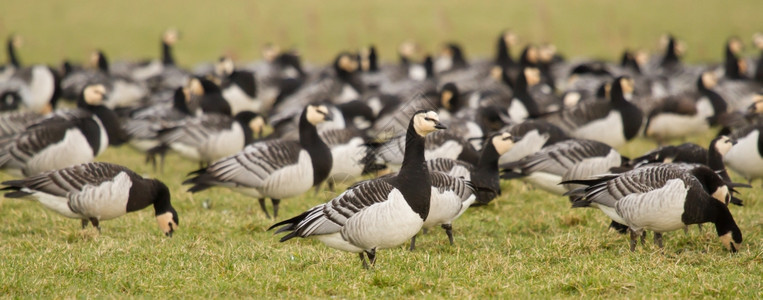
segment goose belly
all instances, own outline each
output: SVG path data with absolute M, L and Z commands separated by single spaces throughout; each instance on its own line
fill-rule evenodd
M 331 147 L 331 151 L 332 157 L 337 158 L 332 160 L 332 167 L 328 178 L 338 182 L 353 180 L 361 175 L 363 170 L 363 165 L 361 162 L 365 155 L 367 148 L 363 144 L 363 140 L 360 138 L 353 138 L 346 144 Z
M 606 144 L 614 148 L 620 147 L 626 143 L 622 118 L 619 112 L 615 111 L 611 111 L 605 118 L 592 121 L 578 128 L 572 132 L 572 136 L 576 138 L 598 141 Z
M 112 84 L 112 90 L 109 94 L 108 101 L 106 101 L 106 106 L 112 109 L 120 107 L 129 107 L 137 104 L 147 95 L 147 90 L 139 85 L 121 80 L 115 80 Z
M 594 207 L 599 209 L 606 215 L 611 219 L 616 222 L 622 224 L 627 224 L 625 220 L 619 215 L 617 213 L 615 208 L 604 205 L 600 205 L 600 204 L 593 202 L 595 203 L 591 203 L 591 207 Z
M 69 199 L 65 197 L 61 197 L 41 192 L 36 192 L 26 189 L 21 189 L 23 191 L 31 193 L 31 197 L 39 202 L 48 209 L 49 209 L 59 214 L 69 218 L 82 218 L 83 216 L 76 213 L 71 210 L 69 206 Z
M 132 183 L 127 173 L 121 172 L 114 179 L 104 182 L 97 186 L 90 185 L 83 187 L 81 191 L 74 194 L 70 195 L 70 206 L 72 210 L 77 212 L 81 215 L 90 218 L 96 218 L 100 220 L 109 220 L 126 214 L 126 209 Z
M 425 152 L 425 159 L 430 160 L 436 158 L 440 158 L 457 159 L 463 150 L 463 146 L 456 141 L 448 140 L 441 145 L 435 148 L 431 149 L 427 149 Z
M 627 195 L 616 203 L 616 211 L 630 228 L 638 230 L 643 229 L 658 232 L 666 232 L 680 229 L 686 226 L 682 221 L 682 216 L 684 212 L 684 207 L 687 195 L 689 190 L 680 179 L 670 179 L 663 187 L 644 193 Z
M 522 179 L 526 181 L 539 188 L 554 194 L 561 195 L 567 192 L 567 190 L 563 186 L 559 184 L 562 180 L 562 176 L 555 174 L 548 173 L 544 172 L 534 172 Z
M 463 205 L 460 197 L 453 191 L 445 191 L 441 192 L 435 187 L 431 187 L 430 208 L 429 213 L 423 225 L 424 228 L 430 228 L 437 225 L 449 223 L 457 217 Z
M 69 129 L 66 133 L 63 139 L 57 143 L 50 145 L 30 158 L 26 163 L 23 171 L 24 175 L 29 176 L 35 175 L 44 172 L 64 168 L 70 166 L 89 162 L 93 161 L 95 156 L 92 149 L 84 135 L 77 129 Z
M 345 240 L 339 232 L 334 233 L 321 235 L 310 236 L 310 238 L 314 238 L 320 241 L 329 247 L 343 251 L 356 253 L 363 252 L 364 249 L 362 249 L 350 243 L 349 241 Z
M 214 135 L 212 135 L 201 145 L 199 153 L 201 154 L 201 158 L 205 161 L 214 161 L 234 154 L 242 150 L 245 145 L 244 136 L 244 132 L 239 123 L 234 123 L 230 130 L 224 130 Z
M 521 122 L 525 120 L 529 117 L 529 112 L 525 106 L 520 100 L 515 98 L 516 99 L 512 99 L 511 103 L 508 109 L 508 114 L 511 120 L 517 122 Z
M 279 199 L 294 197 L 299 195 L 309 190 L 313 185 L 313 168 L 310 156 L 304 149 L 300 153 L 298 163 L 289 165 L 275 171 L 264 180 L 262 187 L 257 188 L 262 195 L 272 198 Z
M 667 139 L 680 138 L 708 131 L 709 127 L 706 117 L 696 116 L 690 116 L 666 113 L 655 116 L 649 121 L 649 126 L 646 130 L 646 136 L 651 138 L 662 139 L 662 140 Z
M 252 98 L 244 92 L 241 88 L 236 85 L 233 85 L 223 90 L 222 94 L 229 104 L 231 108 L 232 115 L 236 115 L 238 112 L 245 111 L 260 112 L 261 110 L 262 102 L 254 98 Z
M 759 130 L 754 130 L 746 136 L 737 140 L 737 144 L 732 147 L 724 157 L 724 161 L 729 168 L 743 176 L 749 180 L 757 178 L 763 178 L 763 158 L 760 154 L 758 147 L 758 143 L 760 132 Z
M 27 88 L 29 88 L 27 96 L 22 98 L 26 106 L 35 111 L 41 110 L 50 100 L 54 92 L 55 84 L 55 80 L 50 70 L 43 66 L 35 66 L 32 72 L 32 80 Z
M 393 189 L 387 197 L 387 201 L 373 205 L 359 212 L 347 220 L 341 231 L 343 237 L 359 248 L 365 250 L 390 248 L 395 247 L 406 242 L 417 233 L 421 229 L 424 222 L 418 214 L 412 210 L 398 189 Z

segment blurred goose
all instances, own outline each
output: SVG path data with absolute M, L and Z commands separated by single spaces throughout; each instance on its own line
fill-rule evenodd
M 146 179 L 125 167 L 109 163 L 93 162 L 69 167 L 48 172 L 24 179 L 3 182 L 6 198 L 33 198 L 49 209 L 68 218 L 81 219 L 83 230 L 90 223 L 100 231 L 100 221 L 110 220 L 132 212 L 140 210 L 150 205 L 154 206 L 155 216 L 161 231 L 167 236 L 171 236 L 179 224 L 178 215 L 170 201 L 170 192 L 166 185 L 155 179 Z
M 412 238 L 422 227 L 430 211 L 431 188 L 432 182 L 424 161 L 424 137 L 428 134 L 444 127 L 439 122 L 437 114 L 433 111 L 419 111 L 413 115 L 408 127 L 404 163 L 398 175 L 364 181 L 353 186 L 327 203 L 318 205 L 297 216 L 275 224 L 270 229 L 281 227 L 275 233 L 290 232 L 279 240 L 283 242 L 296 237 L 315 238 L 332 248 L 359 254 L 364 267 L 368 268 L 364 252 L 373 266 L 375 262 L 377 249 L 393 248 Z
M 365 137 L 356 130 L 350 129 L 330 129 L 323 130 L 318 134 L 331 150 L 331 156 L 338 159 L 332 159 L 332 163 L 331 170 L 326 180 L 330 191 L 334 191 L 334 183 L 349 182 L 354 181 L 364 173 L 371 172 L 383 169 L 386 166 L 373 164 L 364 160 L 371 148 Z
M 684 228 L 689 225 L 710 222 L 715 223 L 718 236 L 725 247 L 734 253 L 738 250 L 742 241 L 742 234 L 725 204 L 730 196 L 729 191 L 724 181 L 711 169 L 701 166 L 689 170 L 669 164 L 664 164 L 639 168 L 621 174 L 600 176 L 599 178 L 588 180 L 577 180 L 573 183 L 586 184 L 584 200 L 575 202 L 572 207 L 591 206 L 597 207 L 616 222 L 627 225 L 630 231 L 630 250 L 635 251 L 636 239 L 646 230 L 655 231 L 655 241 L 662 249 L 662 233 Z
M 61 82 L 62 92 L 64 98 L 75 99 L 85 86 L 92 84 L 103 84 L 107 90 L 107 101 L 103 104 L 112 109 L 126 107 L 131 107 L 139 104 L 148 94 L 148 90 L 143 82 L 137 81 L 124 75 L 116 74 L 112 72 L 110 64 L 106 56 L 103 51 L 98 50 L 91 55 L 91 62 L 95 67 L 95 69 L 85 69 L 68 72 Z
M 24 107 L 29 110 L 40 112 L 50 112 L 54 104 L 61 95 L 61 79 L 57 72 L 51 68 L 45 65 L 34 65 L 29 67 L 20 68 L 14 71 L 12 76 L 7 80 L 0 83 L 0 96 L 9 92 L 15 92 L 20 99 L 20 104 Z
M 186 89 L 180 87 L 175 90 L 171 104 L 161 103 L 145 107 L 142 107 L 132 111 L 129 116 L 123 123 L 123 127 L 129 138 L 130 145 L 142 152 L 146 152 L 160 144 L 159 136 L 159 132 L 177 126 L 187 118 L 193 117 L 192 113 L 189 109 L 187 103 L 190 99 Z
M 511 150 L 521 141 L 518 137 L 506 132 L 498 132 L 490 136 L 487 140 L 480 154 L 479 160 L 476 165 L 453 159 L 443 158 L 435 158 L 427 161 L 427 166 L 430 171 L 435 172 L 442 172 L 454 177 L 471 181 L 475 188 L 476 198 L 476 204 L 485 205 L 501 194 L 498 167 L 499 157 Z
M 262 112 L 262 101 L 257 98 L 257 89 L 255 75 L 253 72 L 235 69 L 233 61 L 228 57 L 222 57 L 216 66 L 216 74 L 222 77 L 221 87 L 223 98 L 227 101 L 231 108 L 231 113 L 234 115 L 242 111 Z
M 232 110 L 230 105 L 223 96 L 220 86 L 208 79 L 200 77 L 193 77 L 188 81 L 187 86 L 190 92 L 191 97 L 189 107 L 189 109 L 197 115 L 209 113 L 214 113 L 231 116 Z
M 526 120 L 524 122 L 508 126 L 501 130 L 508 132 L 514 136 L 523 137 L 509 151 L 501 155 L 499 163 L 504 164 L 517 161 L 527 156 L 535 153 L 542 148 L 570 138 L 562 129 L 546 121 L 540 120 Z
M 8 60 L 7 64 L 0 66 L 0 82 L 3 82 L 9 79 L 13 75 L 15 71 L 21 68 L 21 64 L 17 56 L 16 52 L 16 48 L 22 44 L 22 40 L 20 36 L 14 35 L 10 35 L 6 42 L 6 52 Z
M 621 166 L 624 159 L 615 149 L 601 142 L 579 139 L 568 139 L 543 148 L 539 151 L 518 161 L 500 165 L 503 170 L 503 179 L 521 178 L 537 187 L 554 194 L 562 195 L 575 187 L 559 184 L 564 180 L 586 178 L 590 176 L 609 172 L 610 168 Z
M 194 193 L 216 186 L 225 187 L 237 192 L 259 199 L 260 206 L 266 216 L 270 217 L 265 206 L 265 197 L 271 198 L 273 206 L 273 218 L 277 218 L 280 200 L 301 194 L 324 181 L 331 171 L 332 159 L 330 150 L 317 133 L 316 125 L 332 118 L 326 106 L 307 105 L 302 112 L 299 123 L 299 141 L 283 140 L 272 140 L 259 142 L 246 146 L 242 151 L 214 162 L 206 168 L 191 173 L 192 177 L 183 183 L 194 185 L 188 190 Z
M 479 153 L 474 149 L 472 145 L 464 140 L 460 137 L 445 131 L 438 131 L 426 136 L 425 141 L 425 155 L 426 159 L 445 158 L 461 160 L 473 164 L 477 164 L 479 157 Z M 386 164 L 393 170 L 397 170 L 402 165 L 404 156 L 404 151 L 407 139 L 402 136 L 398 136 L 391 139 L 370 152 L 369 155 L 375 158 L 376 162 Z
M 727 110 L 726 101 L 717 93 L 712 90 L 718 80 L 712 72 L 704 72 L 697 80 L 697 91 L 686 92 L 661 99 L 658 105 L 649 112 L 644 130 L 644 136 L 655 140 L 660 144 L 672 139 L 681 138 L 702 133 L 708 131 L 710 127 L 717 124 L 719 119 Z
M 724 161 L 729 168 L 741 175 L 750 182 L 759 178 L 763 178 L 763 137 L 760 132 L 763 132 L 763 124 L 754 124 L 745 128 L 739 129 L 730 136 L 738 142 L 728 151 L 724 157 Z
M 103 106 L 103 100 L 106 89 L 101 85 L 92 85 L 85 88 L 79 100 L 80 109 L 47 119 L 38 124 L 31 126 L 25 131 L 0 142 L 0 167 L 16 175 L 32 176 L 46 171 L 58 169 L 77 164 L 89 162 L 105 150 L 109 143 L 116 144 L 123 142 L 117 134 L 121 133 L 115 114 Z

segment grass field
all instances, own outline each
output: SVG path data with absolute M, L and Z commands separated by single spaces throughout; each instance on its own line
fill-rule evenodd
M 126 147 L 109 149 L 99 160 L 119 163 L 169 184 L 180 219 L 180 228 L 171 239 L 160 234 L 150 209 L 102 223 L 103 232 L 79 229 L 79 221 L 63 218 L 34 203 L 15 199 L 0 199 L 0 296 L 11 298 L 177 297 L 318 298 L 398 298 L 573 297 L 626 298 L 763 298 L 763 193 L 759 182 L 741 193 L 746 206 L 730 208 L 744 235 L 744 248 L 734 255 L 724 250 L 712 225 L 706 225 L 701 233 L 694 225 L 687 235 L 680 231 L 666 234 L 664 253 L 650 242 L 630 254 L 626 237 L 607 231 L 608 219 L 594 209 L 570 210 L 568 201 L 516 182 L 504 182 L 504 195 L 485 207 L 472 209 L 454 224 L 457 245 L 450 246 L 440 229 L 419 237 L 416 251 L 410 252 L 404 247 L 380 251 L 375 269 L 363 270 L 356 255 L 330 249 L 315 241 L 300 239 L 281 244 L 266 228 L 271 225 L 254 200 L 220 189 L 191 196 L 180 183 L 196 165 L 170 155 L 165 173 L 154 173 L 138 152 Z M 105 4 L 97 1 L 1 1 L 0 6 L 0 37 L 12 32 L 24 35 L 27 44 L 20 51 L 22 61 L 56 63 L 64 57 L 84 58 L 91 49 L 102 48 L 114 58 L 156 57 L 159 33 L 169 26 L 177 26 L 183 34 L 176 50 L 179 62 L 188 66 L 203 60 L 212 60 L 222 52 L 234 53 L 242 60 L 257 59 L 260 44 L 270 41 L 300 49 L 308 61 L 323 63 L 341 49 L 358 47 L 372 42 L 381 46 L 383 57 L 390 58 L 398 42 L 412 37 L 433 51 L 444 39 L 462 41 L 468 54 L 485 57 L 492 52 L 493 38 L 502 28 L 513 28 L 526 42 L 554 41 L 565 54 L 615 58 L 625 45 L 654 48 L 658 35 L 669 30 L 687 41 L 690 61 L 719 61 L 723 42 L 732 33 L 747 39 L 759 26 L 762 1 L 633 1 L 593 1 L 489 2 L 465 3 L 454 1 L 401 3 L 389 8 L 386 1 L 357 2 L 279 1 L 230 1 L 217 8 L 218 2 L 135 1 Z M 281 217 L 291 216 L 335 196 L 326 190 L 283 201 Z M 625 155 L 638 155 L 655 146 L 639 139 L 620 150 Z M 691 140 L 705 145 L 709 135 Z

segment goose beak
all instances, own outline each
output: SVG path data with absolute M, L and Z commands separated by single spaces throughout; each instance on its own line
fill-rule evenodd
M 168 231 L 170 232 L 166 232 L 165 235 L 170 238 L 173 236 L 173 231 Z
M 434 127 L 437 129 L 443 130 L 448 128 L 442 124 L 443 123 L 437 122 L 436 123 Z
M 510 138 L 512 142 L 516 142 L 515 143 L 521 140 L 521 137 L 520 136 L 516 136 L 512 135 Z
M 330 112 L 324 115 L 325 122 L 326 121 L 331 121 L 333 120 L 333 116 Z
M 735 139 L 729 139 L 729 141 L 732 145 L 736 145 L 738 141 Z

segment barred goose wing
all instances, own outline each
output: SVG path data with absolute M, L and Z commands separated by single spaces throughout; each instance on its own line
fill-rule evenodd
M 4 185 L 19 187 L 23 187 L 21 190 L 7 195 L 7 197 L 22 196 L 27 195 L 29 190 L 38 191 L 48 194 L 65 198 L 71 193 L 80 192 L 85 185 L 97 186 L 104 182 L 113 180 L 117 174 L 124 172 L 130 175 L 137 176 L 134 172 L 122 166 L 108 163 L 94 162 L 44 173 L 26 179 L 3 182 Z

